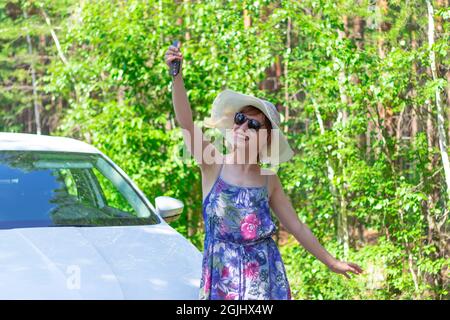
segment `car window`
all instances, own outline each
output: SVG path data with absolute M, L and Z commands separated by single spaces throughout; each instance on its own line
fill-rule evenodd
M 51 226 L 102 226 L 154 224 L 159 223 L 159 219 L 143 201 L 131 185 L 100 155 L 50 152 L 14 151 L 0 151 L 0 228 L 40 227 Z

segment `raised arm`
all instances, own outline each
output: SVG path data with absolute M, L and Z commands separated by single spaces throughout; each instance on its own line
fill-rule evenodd
M 328 267 L 331 271 L 342 274 L 349 278 L 347 272 L 351 272 L 358 274 L 362 272 L 362 270 L 357 264 L 340 261 L 334 258 L 319 242 L 308 227 L 299 219 L 289 199 L 285 194 L 278 176 L 275 174 L 271 176 L 273 188 L 269 201 L 270 206 L 282 224 L 297 240 L 302 246 Z
M 171 62 L 176 59 L 180 59 L 180 72 L 173 78 L 172 95 L 172 99 L 176 117 L 176 120 L 182 129 L 184 140 L 188 150 L 192 155 L 202 170 L 210 167 L 215 163 L 211 163 L 211 159 L 204 156 L 210 154 L 213 158 L 219 154 L 214 145 L 205 139 L 202 130 L 194 124 L 192 112 L 184 84 L 182 70 L 183 57 L 178 47 L 170 46 L 166 53 L 166 64 L 170 67 Z

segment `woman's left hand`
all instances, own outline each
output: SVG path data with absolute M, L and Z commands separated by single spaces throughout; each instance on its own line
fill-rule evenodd
M 329 267 L 330 270 L 334 272 L 339 274 L 343 274 L 345 276 L 349 279 L 351 278 L 348 274 L 347 272 L 351 272 L 355 274 L 360 274 L 363 272 L 362 268 L 358 265 L 354 263 L 336 260 Z

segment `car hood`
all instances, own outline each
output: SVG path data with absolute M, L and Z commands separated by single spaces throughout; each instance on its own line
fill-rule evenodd
M 197 299 L 201 273 L 201 253 L 188 241 L 168 225 L 162 223 L 157 225 L 143 226 L 108 227 L 55 227 L 0 230 L 0 299 Z

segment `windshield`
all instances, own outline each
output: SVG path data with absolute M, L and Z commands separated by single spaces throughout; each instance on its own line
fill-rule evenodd
M 19 151 L 0 151 L 0 229 L 32 227 L 61 226 L 113 226 L 158 224 L 160 219 L 146 205 L 129 183 L 100 155 L 51 152 Z

